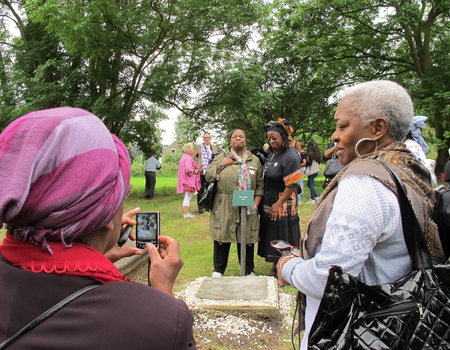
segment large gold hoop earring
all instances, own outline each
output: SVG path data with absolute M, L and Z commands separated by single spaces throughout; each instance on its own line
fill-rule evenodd
M 361 142 L 367 141 L 371 141 L 375 142 L 375 147 L 373 151 L 371 152 L 376 152 L 378 150 L 378 146 L 377 141 L 373 141 L 372 139 L 368 138 L 362 138 L 356 143 L 355 148 L 355 153 L 357 157 L 360 157 L 360 154 L 358 150 L 358 147 Z

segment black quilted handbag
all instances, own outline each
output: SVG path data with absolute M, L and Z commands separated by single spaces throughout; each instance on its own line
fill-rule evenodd
M 340 162 L 335 152 L 332 156 L 327 162 L 324 171 L 324 176 L 327 178 L 334 178 L 344 167 Z
M 398 175 L 390 167 L 387 163 L 382 162 L 391 174 L 397 187 L 401 213 L 403 230 L 409 253 L 413 259 L 413 271 L 396 282 L 384 285 L 368 286 L 342 271 L 338 266 L 331 266 L 324 294 L 309 337 L 309 349 L 409 349 L 413 350 L 424 349 L 450 349 L 450 265 L 446 264 L 433 266 L 428 248 L 422 231 Z

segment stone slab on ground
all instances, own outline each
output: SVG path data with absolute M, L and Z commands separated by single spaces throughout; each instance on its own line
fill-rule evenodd
M 186 303 L 191 307 L 229 311 L 260 313 L 265 313 L 277 319 L 280 319 L 278 288 L 275 278 L 266 276 L 257 276 L 253 277 L 247 276 L 245 277 L 206 277 L 198 278 L 194 284 L 186 292 Z

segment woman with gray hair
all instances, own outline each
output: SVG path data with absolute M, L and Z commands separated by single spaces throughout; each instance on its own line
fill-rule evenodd
M 391 177 L 380 161 L 388 162 L 399 175 L 408 189 L 408 193 L 424 232 L 431 255 L 435 262 L 444 262 L 439 238 L 432 219 L 435 199 L 428 171 L 403 144 L 414 114 L 413 104 L 409 95 L 403 87 L 391 81 L 372 81 L 354 86 L 347 90 L 335 113 L 336 130 L 332 136 L 340 162 L 346 167 L 332 180 L 320 199 L 312 214 L 308 223 L 302 248 L 303 257 L 288 256 L 280 260 L 277 267 L 282 273 L 278 275 L 283 283 L 292 285 L 306 295 L 305 327 L 306 331 L 301 349 L 307 349 L 309 332 L 314 321 L 324 290 L 331 265 L 340 265 L 343 270 L 369 285 L 391 283 L 408 274 L 412 269 L 412 262 L 404 240 L 401 216 L 395 186 Z
M 191 218 L 196 216 L 189 213 L 189 207 L 190 201 L 194 195 L 201 187 L 200 182 L 200 176 L 198 170 L 198 166 L 192 157 L 194 153 L 193 143 L 188 143 L 183 146 L 183 151 L 184 153 L 180 160 L 178 170 L 177 194 L 184 194 L 183 205 L 184 218 Z

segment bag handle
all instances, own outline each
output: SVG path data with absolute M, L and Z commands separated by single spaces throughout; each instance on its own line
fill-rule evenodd
M 424 269 L 428 269 L 432 268 L 432 260 L 424 235 L 410 201 L 407 195 L 402 181 L 389 163 L 383 161 L 379 161 L 387 170 L 393 179 L 397 189 L 397 194 L 400 207 L 401 216 L 404 238 L 410 255 L 413 261 L 413 266 L 417 269 L 423 268 Z
M 50 317 L 59 310 L 77 298 L 93 289 L 95 289 L 101 285 L 96 283 L 87 286 L 77 291 L 64 299 L 43 313 L 24 327 L 11 337 L 0 344 L 0 349 L 4 349 L 8 346 L 19 337 L 24 334 L 31 330 L 40 324 L 45 320 Z

